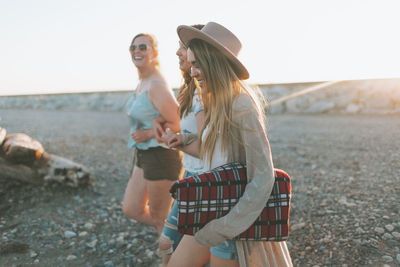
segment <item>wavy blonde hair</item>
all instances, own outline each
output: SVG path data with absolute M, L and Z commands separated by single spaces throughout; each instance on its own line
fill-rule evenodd
M 200 143 L 200 158 L 204 159 L 207 154 L 211 166 L 213 152 L 215 148 L 218 138 L 221 138 L 221 150 L 225 155 L 228 151 L 228 147 L 231 140 L 240 141 L 233 135 L 232 128 L 240 128 L 244 126 L 234 124 L 232 120 L 232 107 L 234 99 L 240 94 L 247 94 L 252 100 L 260 118 L 264 118 L 264 110 L 265 102 L 259 91 L 255 88 L 251 88 L 243 83 L 236 74 L 228 58 L 226 57 L 214 47 L 203 41 L 198 39 L 193 39 L 188 46 L 192 51 L 195 57 L 196 61 L 203 74 L 203 78 L 206 84 L 206 90 L 201 92 L 201 96 L 204 104 L 205 116 L 205 121 L 199 135 L 200 138 L 208 125 L 208 129 L 204 138 Z

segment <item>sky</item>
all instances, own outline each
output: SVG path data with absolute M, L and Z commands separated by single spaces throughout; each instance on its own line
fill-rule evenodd
M 149 1 L 127 0 L 0 0 L 0 95 L 34 94 L 75 92 L 133 90 L 139 80 L 128 51 L 129 45 L 134 35 L 143 32 L 154 34 L 158 40 L 161 69 L 171 87 L 177 87 L 182 82 L 176 52 L 178 45 L 177 26 L 204 23 L 215 21 L 230 29 L 243 42 L 239 58 L 250 72 L 249 83 L 256 84 L 319 81 L 400 77 L 400 15 L 400 1 L 396 0 L 278 0 L 243 1 L 231 0 L 206 0 L 196 1 L 154 0 Z

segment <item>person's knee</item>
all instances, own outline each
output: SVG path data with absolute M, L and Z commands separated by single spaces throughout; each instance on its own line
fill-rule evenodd
M 164 210 L 159 207 L 155 207 L 152 205 L 150 205 L 149 210 L 149 212 L 152 218 L 157 221 L 163 223 L 164 223 L 165 220 L 168 214 L 168 210 Z
M 141 217 L 141 214 L 144 212 L 140 212 L 140 210 L 134 207 L 134 206 L 124 202 L 122 206 L 122 210 L 124 214 L 128 217 L 132 219 L 137 219 Z
M 166 254 L 169 255 L 173 253 L 173 245 L 174 241 L 169 238 L 169 237 L 162 233 L 159 239 L 158 246 L 159 244 L 159 249 L 162 254 Z

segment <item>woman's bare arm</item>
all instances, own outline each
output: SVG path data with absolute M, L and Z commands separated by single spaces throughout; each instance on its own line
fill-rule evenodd
M 190 155 L 198 158 L 200 150 L 199 143 L 200 142 L 198 138 L 192 139 L 193 140 L 190 144 L 184 145 L 184 135 L 186 134 L 175 133 L 171 131 L 171 130 L 167 128 L 165 132 L 165 134 L 163 134 L 162 138 L 166 144 L 167 144 L 170 149 L 178 149 Z
M 165 120 L 164 125 L 171 129 L 171 130 L 175 132 L 179 132 L 180 130 L 179 106 L 171 90 L 167 88 L 166 84 L 159 82 L 153 82 L 151 87 L 148 92 L 149 99 L 155 107 L 160 113 L 163 119 Z

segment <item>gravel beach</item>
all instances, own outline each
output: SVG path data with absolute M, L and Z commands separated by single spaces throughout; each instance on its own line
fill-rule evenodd
M 332 114 L 306 115 L 290 115 L 271 115 L 268 119 L 268 126 L 275 167 L 286 170 L 292 177 L 293 194 L 291 214 L 291 230 L 288 244 L 294 266 L 400 266 L 400 141 L 400 115 L 336 115 Z M 57 184 L 37 186 L 0 181 L 0 266 L 123 266 L 158 266 L 160 259 L 157 253 L 157 234 L 154 229 L 126 218 L 121 212 L 121 203 L 125 187 L 130 175 L 132 155 L 127 148 L 128 118 L 121 112 L 54 111 L 0 109 L 0 126 L 6 128 L 8 133 L 23 132 L 40 141 L 48 152 L 71 159 L 88 167 L 93 175 L 93 184 L 82 188 L 73 189 Z

